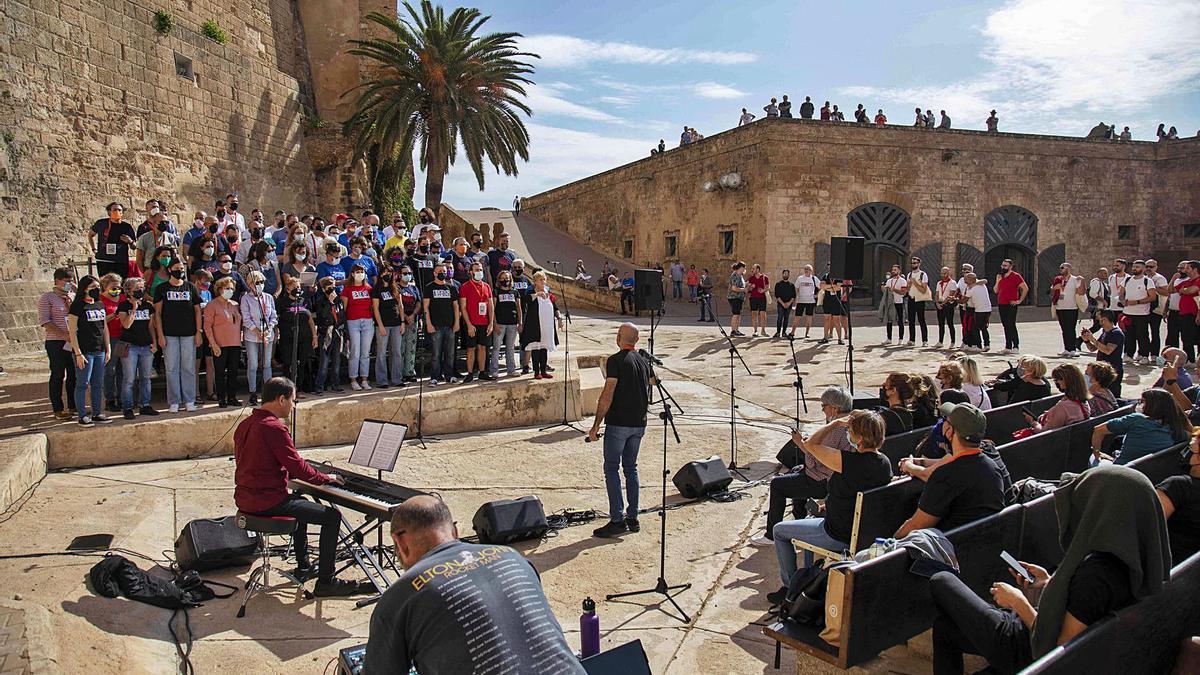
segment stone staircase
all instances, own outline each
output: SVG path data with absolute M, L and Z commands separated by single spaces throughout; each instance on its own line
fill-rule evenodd
M 50 282 L 15 281 L 0 281 L 0 352 L 8 359 L 32 354 L 42 349 L 43 332 L 38 322 L 37 304 L 39 296 L 50 288 Z

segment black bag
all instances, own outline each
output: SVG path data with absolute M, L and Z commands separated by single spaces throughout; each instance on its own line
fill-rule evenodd
M 825 560 L 819 560 L 805 570 L 792 576 L 785 599 L 779 610 L 780 619 L 808 626 L 824 627 L 826 590 L 830 570 L 855 565 L 854 560 L 849 560 L 829 562 Z
M 196 572 L 186 572 L 178 578 L 166 578 L 148 573 L 120 555 L 110 554 L 90 569 L 88 577 L 95 592 L 105 597 L 115 598 L 123 595 L 129 599 L 168 609 L 181 609 L 200 606 L 204 601 L 217 597 L 230 597 L 236 589 L 225 595 L 219 595 L 210 589 Z M 220 583 L 227 588 L 233 588 Z

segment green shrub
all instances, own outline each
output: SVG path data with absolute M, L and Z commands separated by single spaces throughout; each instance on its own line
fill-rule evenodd
M 174 26 L 174 19 L 171 13 L 165 10 L 155 10 L 154 17 L 154 26 L 156 31 L 162 35 L 166 35 L 170 34 Z
M 229 35 L 227 31 L 219 26 L 213 19 L 207 19 L 201 26 L 203 35 L 220 44 L 226 44 L 229 40 Z

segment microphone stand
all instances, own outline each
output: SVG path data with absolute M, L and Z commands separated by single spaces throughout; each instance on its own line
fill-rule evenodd
M 748 480 L 742 472 L 737 463 L 736 414 L 735 364 L 734 360 L 735 356 L 745 369 L 748 375 L 754 376 L 730 336 L 720 321 L 715 321 L 716 325 L 728 345 L 730 382 L 730 410 L 729 414 L 730 434 L 730 459 L 727 467 L 731 472 L 735 473 L 744 481 Z M 711 300 L 711 295 L 704 297 L 710 315 L 715 316 Z
M 660 566 L 656 585 L 652 588 L 606 595 L 606 600 L 610 600 L 647 594 L 660 594 L 679 612 L 680 617 L 664 612 L 686 624 L 692 620 L 674 599 L 674 595 L 691 588 L 691 583 L 669 585 L 665 578 L 666 517 L 667 509 L 666 501 L 667 487 L 667 478 L 670 472 L 667 467 L 667 431 L 669 426 L 677 444 L 681 443 L 674 421 L 667 395 L 661 382 L 655 377 L 655 385 L 659 392 L 659 400 L 663 405 L 663 411 L 658 415 L 663 423 L 663 431 L 662 452 L 663 464 L 661 496 L 662 501 L 659 509 L 660 525 Z
M 654 340 L 656 325 L 661 322 L 661 318 L 665 310 L 652 310 L 650 314 L 650 322 L 649 353 L 657 358 L 654 352 Z M 680 415 L 686 415 L 685 411 L 664 386 L 660 386 L 659 389 L 666 399 L 678 409 Z M 656 403 L 652 399 L 649 404 Z M 656 317 L 660 320 L 656 323 Z
M 416 429 L 414 437 L 422 449 L 428 449 L 425 442 L 426 438 L 423 432 L 423 386 L 426 372 L 425 363 L 420 356 L 428 356 L 423 347 L 424 337 L 428 337 L 422 312 L 418 311 L 412 328 L 417 331 L 418 321 L 421 328 L 417 335 L 417 361 L 420 367 L 417 379 L 418 383 L 418 409 L 416 417 Z M 431 440 L 439 440 L 434 437 L 428 437 Z
M 854 351 L 852 327 L 852 323 L 850 313 L 843 300 L 841 289 L 835 295 L 840 307 L 846 322 L 847 348 L 848 348 L 847 357 L 848 386 L 852 397 L 854 392 L 854 372 L 853 368 L 854 360 Z
M 787 337 L 791 351 L 793 368 L 796 378 L 792 385 L 796 390 L 796 395 L 795 404 L 796 408 L 795 423 L 797 429 L 800 429 L 800 416 L 801 402 L 803 401 L 805 415 L 808 413 L 807 403 L 803 386 L 803 379 L 799 371 L 794 344 L 795 339 L 794 334 Z
M 299 316 L 297 302 L 301 296 L 294 298 L 289 297 L 289 310 L 293 317 L 293 332 L 291 350 L 291 358 L 289 366 L 289 376 L 296 388 L 296 396 L 299 397 L 300 385 L 296 380 L 298 369 L 297 357 L 298 353 L 298 334 Z M 298 405 L 294 405 L 290 419 L 291 433 L 293 441 L 298 448 L 297 431 Z
M 562 374 L 563 378 L 563 407 L 562 418 L 560 422 L 540 428 L 539 432 L 562 427 L 586 434 L 586 432 L 568 420 L 569 387 L 568 386 L 570 367 L 570 352 L 569 341 L 571 318 L 567 302 L 565 284 L 570 282 L 565 279 L 561 271 L 561 261 L 546 261 L 555 268 L 555 272 L 559 279 L 564 285 L 562 296 L 564 320 L 564 370 Z M 532 302 L 538 302 L 535 298 Z

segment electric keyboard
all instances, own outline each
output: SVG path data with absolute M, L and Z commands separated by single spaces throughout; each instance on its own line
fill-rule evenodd
M 288 487 L 293 491 L 308 494 L 333 504 L 353 510 L 379 520 L 390 520 L 392 510 L 410 498 L 427 494 L 423 492 L 352 472 L 324 463 L 312 463 L 313 468 L 325 474 L 335 473 L 345 478 L 345 485 L 328 484 L 324 485 L 315 485 L 299 479 L 289 479 Z

